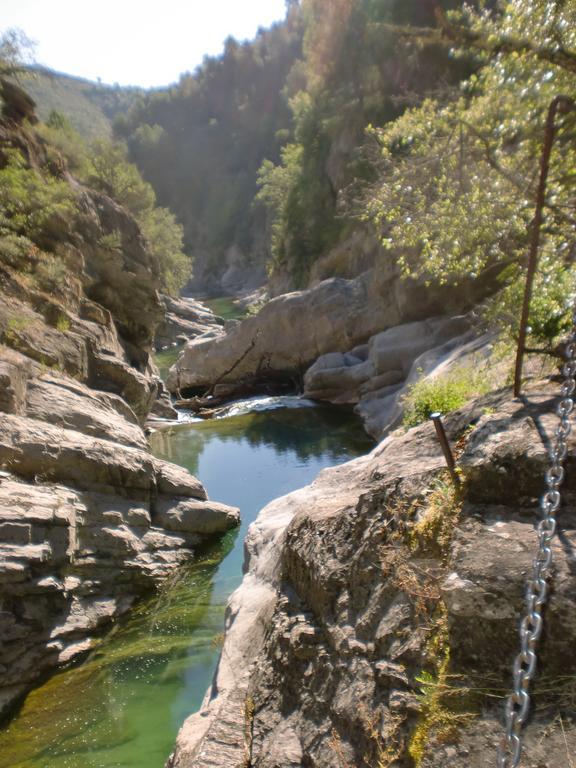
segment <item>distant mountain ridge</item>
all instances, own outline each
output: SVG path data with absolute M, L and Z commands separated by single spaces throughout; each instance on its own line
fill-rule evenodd
M 144 89 L 133 86 L 106 85 L 52 70 L 41 66 L 35 66 L 30 69 L 31 75 L 22 84 L 37 104 L 38 116 L 45 121 L 53 110 L 64 114 L 75 129 L 84 137 L 90 140 L 103 137 L 110 138 L 113 133 L 112 123 L 117 114 L 128 109 L 137 97 L 145 93 Z

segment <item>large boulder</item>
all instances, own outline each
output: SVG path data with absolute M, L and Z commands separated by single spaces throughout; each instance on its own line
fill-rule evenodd
M 214 394 L 228 396 L 251 387 L 257 389 L 268 383 L 291 380 L 299 382 L 306 369 L 323 354 L 339 352 L 345 353 L 383 331 L 409 322 L 470 308 L 474 302 L 474 292 L 467 287 L 427 286 L 422 282 L 400 278 L 395 267 L 381 267 L 368 271 L 354 279 L 330 278 L 307 290 L 289 293 L 272 299 L 254 316 L 248 317 L 219 337 L 201 336 L 189 341 L 175 366 L 170 370 L 167 385 L 171 392 L 196 393 L 213 388 Z M 404 351 L 409 346 L 410 340 L 404 339 Z M 486 291 L 486 286 L 480 281 L 480 290 Z
M 174 499 L 156 505 L 154 519 L 156 523 L 169 531 L 210 535 L 223 533 L 239 524 L 240 516 L 239 510 L 216 502 L 201 501 L 188 499 L 180 500 Z
M 345 353 L 331 353 L 321 356 L 307 371 L 304 378 L 304 395 L 311 399 L 341 404 L 355 404 L 355 410 L 361 417 L 368 433 L 379 439 L 401 422 L 404 410 L 404 400 L 415 383 L 423 377 L 431 379 L 449 375 L 451 370 L 482 366 L 493 350 L 494 334 L 477 334 L 470 316 L 439 317 L 398 326 L 375 335 L 368 342 Z
M 165 295 L 161 295 L 161 300 L 165 310 L 164 318 L 157 328 L 155 336 L 155 350 L 162 350 L 168 347 L 181 344 L 208 331 L 220 329 L 224 324 L 224 320 L 215 315 L 212 311 L 200 302 L 188 297 L 181 297 L 177 298 Z
M 304 395 L 312 399 L 325 400 L 337 403 L 358 403 L 364 393 L 399 384 L 406 379 L 415 360 L 424 352 L 437 346 L 451 338 L 462 335 L 470 329 L 470 320 L 465 317 L 439 317 L 400 325 L 372 336 L 367 344 L 354 348 L 346 353 L 331 353 L 321 356 L 306 372 L 304 379 Z

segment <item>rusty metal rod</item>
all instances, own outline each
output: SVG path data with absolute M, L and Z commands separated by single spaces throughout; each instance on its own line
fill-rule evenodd
M 455 461 L 451 447 L 445 431 L 444 425 L 442 421 L 442 414 L 439 412 L 435 412 L 430 415 L 431 420 L 433 421 L 437 436 L 449 471 L 453 482 L 456 488 L 460 488 L 460 479 L 456 471 L 456 466 Z
M 565 114 L 575 106 L 574 101 L 569 97 L 562 94 L 553 99 L 549 106 L 545 129 L 545 133 L 540 162 L 540 174 L 536 198 L 535 213 L 531 228 L 530 246 L 527 261 L 526 279 L 516 356 L 514 383 L 514 396 L 519 398 L 521 391 L 523 362 L 526 344 L 527 330 L 534 278 L 537 266 L 541 227 L 543 218 L 543 210 L 545 202 L 546 187 L 549 170 L 551 153 L 555 135 L 555 120 L 558 113 Z

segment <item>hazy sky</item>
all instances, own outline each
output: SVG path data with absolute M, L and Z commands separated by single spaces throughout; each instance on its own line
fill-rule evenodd
M 36 42 L 36 58 L 38 62 L 56 70 L 94 80 L 101 78 L 103 82 L 149 86 L 165 85 L 177 80 L 181 72 L 193 70 L 202 60 L 204 54 L 219 54 L 229 34 L 240 40 L 252 38 L 260 25 L 264 27 L 285 16 L 285 0 L 0 0 L 0 31 L 17 26 Z

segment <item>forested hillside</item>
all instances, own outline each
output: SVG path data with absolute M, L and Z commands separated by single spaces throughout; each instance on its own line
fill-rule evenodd
M 197 288 L 219 287 L 224 274 L 224 288 L 238 288 L 271 272 L 276 291 L 306 285 L 312 265 L 348 234 L 345 221 L 336 214 L 337 193 L 359 173 L 367 172 L 355 152 L 363 142 L 366 125 L 390 121 L 429 90 L 458 80 L 471 71 L 470 62 L 452 59 L 443 45 L 418 42 L 396 35 L 389 24 L 434 25 L 434 6 L 421 0 L 345 0 L 329 3 L 319 0 L 288 3 L 287 21 L 259 34 L 253 43 L 239 44 L 229 39 L 221 59 L 208 59 L 195 74 L 183 77 L 177 87 L 143 96 L 115 125 L 119 134 L 127 139 L 131 155 L 153 185 L 162 204 L 170 207 L 184 224 L 187 249 L 193 254 Z
M 52 71 L 42 67 L 32 67 L 29 76 L 24 79 L 23 84 L 38 106 L 38 115 L 43 121 L 48 119 L 53 110 L 65 115 L 74 129 L 87 139 L 93 139 L 112 136 L 113 132 L 112 122 L 118 113 L 126 111 L 137 96 L 142 93 L 142 89 L 134 87 L 108 86 L 65 74 Z
M 267 280 L 273 294 L 306 286 L 330 276 L 353 277 L 375 263 L 429 280 L 455 282 L 490 269 L 506 289 L 492 312 L 506 321 L 514 314 L 519 300 L 516 276 L 527 244 L 546 107 L 556 93 L 574 93 L 574 4 L 544 2 L 480 3 L 477 8 L 450 1 L 440 3 L 423 0 L 303 0 L 287 4 L 287 21 L 259 33 L 253 42 L 239 43 L 229 38 L 222 57 L 206 58 L 202 66 L 171 88 L 141 93 L 85 85 L 77 92 L 115 122 L 116 139 L 126 142 L 129 154 L 153 189 L 160 205 L 172 211 L 183 227 L 185 252 L 193 261 L 194 278 L 189 288 L 196 291 L 234 292 Z M 556 247 L 572 229 L 572 117 L 566 116 L 558 136 L 565 149 L 554 157 L 550 215 L 533 330 L 551 339 L 561 326 L 573 257 L 569 247 Z
M 483 66 L 460 86 L 427 100 L 387 126 L 371 129 L 368 142 L 373 181 L 356 185 L 346 201 L 359 219 L 374 225 L 383 246 L 383 258 L 398 264 L 405 274 L 455 286 L 490 273 L 496 276 L 498 290 L 486 315 L 515 330 L 523 287 L 521 278 L 531 231 L 547 113 L 553 99 L 562 94 L 566 96 L 559 111 L 544 214 L 543 236 L 530 325 L 533 338 L 550 343 L 570 326 L 569 308 L 574 299 L 574 230 L 576 149 L 575 144 L 576 113 L 573 100 L 576 90 L 576 7 L 573 3 L 517 0 L 497 6 L 496 11 L 475 12 L 468 8 L 441 18 L 441 28 L 427 30 L 426 39 L 441 41 L 458 56 L 460 51 L 476 52 Z M 415 31 L 403 29 L 396 32 L 411 37 Z
M 301 50 L 302 27 L 298 10 L 294 8 L 285 23 L 260 31 L 252 43 L 239 43 L 231 38 L 226 41 L 224 54 L 218 58 L 206 58 L 204 64 L 193 74 L 183 76 L 178 85 L 169 89 L 150 93 L 138 100 L 125 116 L 116 121 L 117 133 L 127 140 L 131 155 L 155 189 L 160 201 L 175 213 L 184 226 L 186 247 L 193 256 L 198 284 L 216 284 L 229 266 L 236 265 L 236 282 L 263 281 L 268 250 L 263 210 L 253 207 L 257 172 L 264 158 L 278 159 L 280 148 L 290 134 L 290 115 L 283 91 L 290 71 Z

